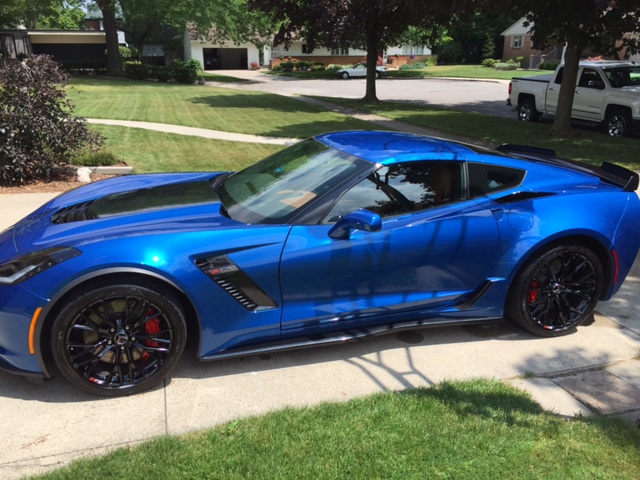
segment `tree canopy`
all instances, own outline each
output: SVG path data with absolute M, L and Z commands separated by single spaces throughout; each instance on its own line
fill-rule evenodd
M 473 4 L 472 0 L 307 0 L 248 0 L 250 7 L 267 13 L 272 20 L 281 24 L 273 42 L 290 45 L 292 41 L 304 38 L 308 49 L 312 50 L 320 46 L 335 48 L 343 46 L 364 47 L 367 53 L 367 78 L 365 100 L 377 100 L 375 81 L 375 67 L 379 52 L 390 46 L 397 45 L 402 35 L 407 32 L 408 27 L 414 27 L 426 32 L 429 40 L 434 40 L 439 31 L 438 27 L 449 24 L 455 13 L 464 13 L 466 4 Z
M 556 117 L 552 129 L 553 134 L 568 135 L 571 129 L 571 113 L 580 57 L 590 48 L 594 54 L 611 54 L 617 52 L 622 48 L 627 47 L 633 52 L 638 48 L 637 41 L 634 37 L 625 37 L 625 34 L 640 32 L 640 2 L 636 0 L 537 0 L 533 3 L 529 0 L 509 0 L 512 11 L 526 18 L 531 30 L 534 46 L 539 49 L 556 45 L 566 45 L 564 74 L 562 80 Z

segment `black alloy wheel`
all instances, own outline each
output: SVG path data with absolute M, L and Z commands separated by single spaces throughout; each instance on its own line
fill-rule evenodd
M 504 316 L 514 321 L 527 330 L 539 336 L 550 337 L 564 335 L 572 332 L 590 317 L 597 303 L 602 287 L 604 274 L 601 263 L 593 251 L 581 246 L 566 246 L 556 247 L 529 262 L 514 283 L 509 294 Z
M 84 391 L 98 395 L 115 397 L 134 394 L 150 388 L 159 383 L 175 366 L 184 351 L 186 340 L 186 326 L 184 314 L 179 302 L 170 290 L 142 282 L 138 284 L 127 284 L 99 286 L 81 293 L 62 308 L 53 325 L 52 350 L 55 362 L 63 375 L 73 384 Z

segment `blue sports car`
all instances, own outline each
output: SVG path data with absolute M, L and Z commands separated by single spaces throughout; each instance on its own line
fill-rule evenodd
M 597 302 L 614 296 L 631 268 L 640 247 L 640 206 L 637 174 L 610 163 L 597 167 L 557 158 L 552 150 L 506 144 L 493 150 L 437 139 L 394 132 L 355 131 L 324 134 L 301 142 L 236 173 L 220 172 L 136 175 L 95 182 L 59 196 L 0 234 L 0 368 L 20 375 L 49 377 L 55 366 L 72 384 L 88 392 L 108 396 L 134 394 L 159 383 L 177 364 L 189 336 L 197 346 L 200 360 L 213 360 L 347 340 L 405 328 L 511 320 L 532 333 L 548 337 L 570 333 L 589 318 Z

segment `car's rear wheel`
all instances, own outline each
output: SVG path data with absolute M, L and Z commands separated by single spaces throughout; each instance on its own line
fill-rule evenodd
M 541 116 L 540 112 L 536 108 L 535 103 L 535 99 L 528 97 L 524 97 L 520 102 L 518 106 L 518 118 L 523 121 L 532 122 L 537 122 Z
M 349 73 L 347 72 L 342 72 L 341 74 L 341 78 L 344 79 L 348 79 L 349 77 Z
M 605 128 L 607 133 L 611 136 L 615 137 L 626 136 L 630 136 L 632 132 L 632 121 L 630 113 L 626 110 L 622 109 L 612 109 L 607 115 L 605 122 Z
M 538 256 L 527 264 L 516 279 L 509 293 L 505 310 L 505 316 L 534 334 L 545 337 L 551 337 L 563 335 L 573 332 L 576 328 L 590 318 L 598 300 L 602 287 L 604 274 L 601 262 L 594 252 L 587 248 L 576 245 L 562 245 L 554 248 Z
M 72 384 L 89 393 L 111 397 L 135 394 L 155 386 L 174 368 L 184 350 L 186 341 L 186 321 L 180 303 L 171 291 L 159 285 L 142 281 L 138 283 L 98 285 L 81 292 L 61 309 L 52 327 L 52 353 L 59 370 Z
M 379 71 L 376 71 L 375 74 L 375 78 L 378 79 L 379 79 L 381 75 Z

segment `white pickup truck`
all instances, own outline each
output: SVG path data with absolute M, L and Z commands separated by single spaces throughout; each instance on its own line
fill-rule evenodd
M 603 125 L 607 133 L 612 136 L 631 136 L 635 126 L 640 129 L 640 66 L 629 62 L 611 61 L 587 61 L 580 62 L 572 111 L 572 118 L 579 121 L 597 122 Z M 557 109 L 558 99 L 564 67 L 561 63 L 553 75 L 524 78 L 513 78 L 509 86 L 509 94 L 508 105 L 516 106 L 519 119 L 525 121 L 537 121 L 543 114 L 554 115 Z

